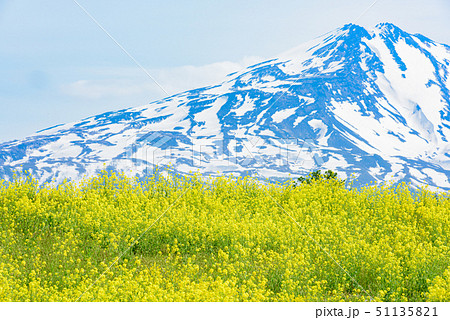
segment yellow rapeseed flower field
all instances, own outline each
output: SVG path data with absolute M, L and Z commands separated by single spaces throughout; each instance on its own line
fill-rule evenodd
M 204 179 L 199 176 L 135 179 L 112 173 L 105 173 L 78 183 L 67 183 L 57 186 L 40 186 L 30 178 L 18 178 L 12 182 L 0 181 L 0 301 L 371 301 L 450 301 L 450 200 L 447 193 L 434 193 L 424 189 L 413 191 L 406 186 L 373 186 L 352 190 L 332 181 L 320 181 L 295 187 L 289 184 L 262 184 L 251 178 L 236 179 L 228 177 Z

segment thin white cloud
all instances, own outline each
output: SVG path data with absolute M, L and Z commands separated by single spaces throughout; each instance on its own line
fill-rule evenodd
M 165 95 L 152 80 L 145 76 L 139 68 L 111 68 L 103 70 L 99 69 L 91 70 L 92 79 L 77 80 L 61 86 L 61 92 L 65 95 L 83 99 L 94 100 L 132 97 L 135 101 L 137 96 L 143 96 L 147 101 L 149 97 L 157 99 Z M 149 72 L 170 94 L 174 94 L 199 87 L 211 85 L 219 83 L 225 79 L 226 75 L 240 70 L 248 66 L 264 60 L 258 57 L 247 57 L 238 62 L 224 61 L 201 66 L 185 66 L 170 68 L 149 70 Z

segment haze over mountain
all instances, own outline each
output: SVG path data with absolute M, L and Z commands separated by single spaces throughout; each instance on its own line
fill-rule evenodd
M 255 175 L 264 178 L 280 179 L 302 175 L 316 169 L 333 169 L 343 178 L 356 174 L 360 183 L 392 180 L 410 182 L 414 185 L 427 184 L 449 190 L 450 162 L 450 69 L 450 47 L 433 41 L 420 34 L 410 34 L 389 23 L 381 23 L 370 31 L 351 23 L 271 59 L 227 76 L 222 83 L 184 92 L 143 106 L 105 113 L 76 122 L 43 130 L 25 139 L 0 144 L 0 178 L 11 179 L 14 170 L 20 168 L 28 170 L 43 183 L 54 179 L 59 182 L 66 178 L 75 180 L 92 175 L 105 168 L 140 175 L 148 174 L 156 166 L 172 165 L 174 171 L 184 173 L 198 170 L 205 174 Z

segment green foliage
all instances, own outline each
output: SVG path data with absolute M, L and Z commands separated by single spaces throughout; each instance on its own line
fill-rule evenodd
M 325 181 L 334 183 L 339 184 L 345 184 L 345 180 L 342 180 L 338 178 L 337 173 L 333 172 L 332 170 L 328 170 L 326 171 L 322 174 L 321 170 L 316 170 L 316 171 L 309 173 L 307 176 L 303 177 L 299 177 L 294 183 L 295 187 L 296 186 L 303 184 L 310 184 L 315 183 L 321 181 Z

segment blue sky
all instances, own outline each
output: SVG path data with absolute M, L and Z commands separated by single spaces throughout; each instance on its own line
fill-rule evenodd
M 352 22 L 372 4 L 373 0 L 258 1 L 254 0 L 200 1 L 146 1 L 78 0 L 121 45 L 171 94 L 220 81 L 225 75 L 263 59 L 269 58 L 347 23 Z M 39 130 L 56 124 L 76 121 L 91 115 L 132 106 L 142 105 L 166 95 L 72 0 L 24 0 L 0 1 L 0 68 L 2 75 L 0 79 L 0 141 L 22 138 Z M 355 23 L 370 28 L 380 22 L 392 22 L 408 32 L 421 33 L 439 42 L 450 44 L 450 0 L 380 0 Z

